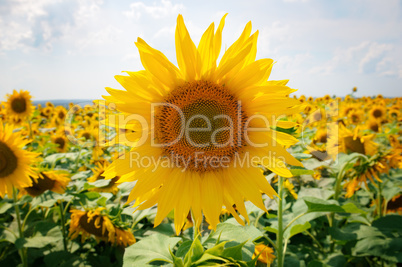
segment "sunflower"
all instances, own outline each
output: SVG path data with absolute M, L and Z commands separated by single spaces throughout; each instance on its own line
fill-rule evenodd
M 62 106 L 57 106 L 54 111 L 53 118 L 55 124 L 58 125 L 63 124 L 67 114 L 67 110 Z
M 378 120 L 371 118 L 368 120 L 367 120 L 366 124 L 368 129 L 372 131 L 377 133 L 381 131 L 381 124 Z
M 391 200 L 387 202 L 387 213 L 397 213 L 400 215 L 402 215 L 402 194 L 396 194 Z
M 387 114 L 386 112 L 386 108 L 384 106 L 380 105 L 374 105 L 369 112 L 369 115 L 373 118 L 381 121 L 381 120 L 385 118 Z
M 87 179 L 90 183 L 105 179 L 103 176 L 105 170 L 109 164 L 106 160 L 102 163 L 98 162 L 96 167 L 92 170 L 93 174 L 94 175 Z M 115 194 L 116 194 L 119 189 L 118 188 L 116 183 L 119 179 L 119 177 L 117 176 L 110 179 L 108 184 L 104 186 L 91 188 L 89 189 L 90 191 L 103 192 L 109 192 Z
M 126 247 L 136 242 L 135 238 L 131 231 L 117 225 L 111 219 L 107 214 L 104 208 L 98 208 L 90 210 L 84 211 L 73 209 L 70 210 L 71 214 L 71 219 L 69 231 L 69 235 L 71 239 L 76 239 L 81 233 L 81 242 L 84 242 L 85 240 L 93 235 L 97 241 L 97 242 L 102 241 L 109 242 L 116 245 Z
M 34 108 L 32 104 L 31 97 L 30 93 L 28 91 L 20 90 L 19 94 L 16 90 L 13 90 L 13 94 L 7 94 L 7 100 L 4 104 L 6 111 L 6 113 L 8 117 L 23 120 L 25 120 L 31 116 L 34 110 Z
M 326 143 L 327 141 L 327 129 L 322 127 L 321 127 L 319 128 L 318 128 L 314 137 L 313 140 L 314 143 Z
M 49 107 L 47 106 L 45 107 L 40 110 L 40 115 L 45 118 L 49 118 L 52 114 L 53 110 L 53 107 Z
M 400 112 L 399 108 L 395 108 L 391 107 L 389 110 L 389 118 L 391 121 L 394 120 L 398 120 L 399 117 L 400 119 Z
M 382 183 L 380 176 L 381 173 L 388 173 L 389 170 L 386 163 L 384 158 L 379 157 L 374 160 L 370 162 L 361 162 L 361 160 L 357 161 L 354 167 L 349 176 L 352 178 L 344 183 L 343 187 L 347 189 L 347 193 L 346 193 L 345 197 L 349 198 L 353 196 L 356 191 L 359 190 L 362 184 L 365 184 L 366 188 L 369 180 L 372 184 L 377 187 L 377 183 Z
M 57 146 L 57 151 L 61 153 L 66 152 L 68 151 L 69 141 L 66 136 L 65 132 L 60 130 L 55 133 L 55 134 L 51 136 L 51 142 Z
M 32 186 L 26 187 L 21 190 L 22 194 L 26 193 L 34 197 L 38 196 L 48 190 L 61 194 L 63 194 L 70 180 L 66 173 L 58 171 L 43 171 L 38 174 L 38 176 L 30 177 L 32 180 Z
M 255 246 L 255 250 L 253 255 L 252 257 L 253 259 L 259 255 L 258 260 L 260 262 L 264 263 L 268 266 L 270 266 L 273 262 L 276 257 L 274 254 L 274 253 L 273 249 L 263 244 L 259 244 Z
M 341 112 L 344 117 L 346 117 L 350 115 L 348 114 L 354 111 L 356 111 L 356 106 L 353 104 L 348 104 L 346 105 L 341 108 Z M 345 100 L 346 102 L 346 97 Z
M 202 213 L 215 230 L 223 204 L 229 210 L 239 223 L 245 225 L 243 221 L 232 207 L 233 203 L 248 222 L 249 220 L 244 203 L 245 198 L 250 200 L 261 209 L 267 211 L 262 201 L 261 191 L 272 197 L 277 194 L 265 178 L 261 165 L 284 177 L 293 176 L 284 163 L 299 166 L 303 165 L 288 153 L 283 146 L 295 144 L 298 140 L 287 134 L 273 130 L 274 126 L 282 128 L 292 128 L 296 124 L 292 122 L 277 121 L 278 116 L 302 112 L 300 102 L 288 95 L 296 90 L 286 87 L 287 81 L 267 81 L 273 65 L 273 59 L 262 59 L 255 61 L 258 32 L 251 34 L 251 23 L 248 23 L 238 40 L 226 50 L 218 66 L 217 61 L 221 47 L 221 37 L 226 15 L 222 18 L 215 32 L 213 22 L 203 35 L 197 48 L 192 41 L 182 18 L 179 14 L 175 34 L 178 69 L 159 51 L 151 47 L 139 37 L 136 43 L 145 70 L 136 72 L 126 72 L 129 76 L 114 76 L 126 90 L 106 89 L 111 95 L 104 97 L 108 103 L 115 103 L 117 110 L 128 116 L 135 116 L 141 118 L 141 123 L 137 123 L 133 129 L 136 133 L 138 142 L 129 144 L 133 147 L 122 159 L 115 160 L 105 172 L 105 178 L 121 176 L 120 181 L 137 181 L 129 197 L 128 202 L 138 199 L 144 200 L 138 208 L 143 210 L 158 203 L 158 209 L 154 225 L 159 225 L 169 212 L 174 209 L 175 225 L 177 234 L 186 221 L 186 217 L 191 209 L 194 223 L 198 227 L 202 220 Z M 251 127 L 256 131 L 246 131 Z
M 343 124 L 339 123 L 338 126 L 330 126 L 330 132 L 328 140 L 328 153 L 334 160 L 339 152 L 347 153 L 347 154 L 356 152 L 362 154 L 372 156 L 377 152 L 378 148 L 378 144 L 371 140 L 375 139 L 375 134 L 365 135 L 359 130 L 359 127 L 356 127 L 353 132 L 345 127 Z
M 30 186 L 32 185 L 32 181 L 29 176 L 35 176 L 36 174 L 30 166 L 34 161 L 38 154 L 24 150 L 22 149 L 29 141 L 22 139 L 17 133 L 13 133 L 11 128 L 7 125 L 3 126 L 3 122 L 0 120 L 0 196 L 4 199 L 5 194 L 12 195 L 13 187 L 21 188 Z
M 91 126 L 88 126 L 78 132 L 78 139 L 84 142 L 84 143 L 96 145 L 98 141 L 99 137 L 99 130 Z
M 349 112 L 348 116 L 350 120 L 351 123 L 356 125 L 357 124 L 358 124 L 364 120 L 364 112 L 360 110 L 354 110 L 350 112 Z
M 288 180 L 290 179 L 286 179 L 283 183 L 284 188 L 286 188 L 291 195 L 292 195 L 295 200 L 296 198 L 297 200 L 298 196 L 294 189 L 294 185 Z

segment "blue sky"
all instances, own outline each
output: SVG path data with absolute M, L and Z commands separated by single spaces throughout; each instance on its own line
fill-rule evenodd
M 267 1 L 259 0 L 242 1 L 238 0 L 191 1 L 161 0 L 154 1 L 60 0 L 39 0 L 35 1 L 13 0 L 0 0 L 0 99 L 14 89 L 30 90 L 35 100 L 52 99 L 98 99 L 106 92 L 103 87 L 122 88 L 112 77 L 124 70 L 135 71 L 143 69 L 134 43 L 137 37 L 141 37 L 152 46 L 161 51 L 176 65 L 174 34 L 177 15 L 182 14 L 193 40 L 197 44 L 203 32 L 212 21 L 218 23 L 223 14 L 229 13 L 223 33 L 223 48 L 228 47 L 237 38 L 248 21 L 252 21 L 254 31 L 259 30 L 257 58 L 271 58 L 276 61 L 270 79 L 290 79 L 289 86 L 298 89 L 297 95 L 320 96 L 327 94 L 341 96 L 348 94 L 354 86 L 358 87 L 358 96 L 367 95 L 402 96 L 402 2 L 395 0 L 352 0 L 348 1 L 288 0 Z

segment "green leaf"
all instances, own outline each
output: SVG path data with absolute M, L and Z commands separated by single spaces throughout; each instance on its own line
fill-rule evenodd
M 46 223 L 44 222 L 40 224 L 39 228 L 41 228 L 40 231 L 37 231 L 34 236 L 27 238 L 20 238 L 16 240 L 15 244 L 17 248 L 27 247 L 32 248 L 43 248 L 49 245 L 55 245 L 63 239 L 62 234 L 60 230 L 59 226 L 55 226 L 48 231 L 42 231 L 48 228 L 53 224 Z
M 350 202 L 350 203 L 345 204 L 341 206 L 344 211 L 344 212 L 349 213 L 355 213 L 366 214 L 366 212 L 358 208 L 357 208 L 355 204 Z
M 169 252 L 171 256 L 173 261 L 173 265 L 176 267 L 184 267 L 184 265 L 183 260 L 179 257 L 175 256 L 172 252 L 170 246 L 169 248 Z
M 278 230 L 274 228 L 267 226 L 268 227 L 264 227 L 263 229 L 269 232 L 271 232 L 277 234 L 278 232 Z
M 44 261 L 47 267 L 61 266 L 64 264 L 65 264 L 73 259 L 75 260 L 79 258 L 79 257 L 75 255 L 65 251 L 54 251 L 56 252 L 51 252 L 44 257 Z
M 318 260 L 312 260 L 314 261 L 310 261 L 307 266 L 308 267 L 328 267 L 330 266 Z
M 90 200 L 94 200 L 100 197 L 101 195 L 97 192 L 95 192 L 91 191 L 93 192 L 88 192 L 84 193 L 85 197 Z
M 111 180 L 101 179 L 102 180 L 98 180 L 94 182 L 88 183 L 90 185 L 97 187 L 103 187 L 108 186 Z
M 366 214 L 366 212 L 358 208 L 357 208 L 355 204 L 350 202 L 342 206 L 340 206 L 334 201 L 331 202 L 326 200 L 321 199 L 312 197 L 304 197 L 303 199 L 305 202 L 308 208 L 308 212 L 328 212 L 349 213 L 355 213 Z
M 384 232 L 384 231 L 391 232 L 399 232 L 400 235 L 402 235 L 402 216 L 400 215 L 395 215 L 391 214 L 380 218 L 376 220 L 372 223 L 372 227 L 375 227 L 379 229 Z
M 101 206 L 106 206 L 107 198 L 105 197 L 100 197 L 102 198 L 98 199 L 96 203 Z
M 290 169 L 290 171 L 291 172 L 293 176 L 308 175 L 313 175 L 314 173 L 314 171 L 312 170 L 310 170 L 302 168 L 294 168 Z
M 210 254 L 204 253 L 201 257 L 201 258 L 194 262 L 192 262 L 192 265 L 195 266 L 205 265 L 206 266 L 222 266 L 223 262 L 224 263 L 230 262 L 228 260 L 221 257 Z
M 6 211 L 14 206 L 10 203 L 4 202 L 0 204 L 1 205 L 0 208 L 0 214 L 2 214 L 6 212 L 8 212 Z
M 312 197 L 305 197 L 304 200 L 308 208 L 308 212 L 346 212 L 337 204 L 333 204 L 327 201 L 320 199 Z
M 190 248 L 193 242 L 192 240 L 187 240 L 185 241 L 179 246 L 177 251 L 176 254 L 177 257 L 182 257 L 182 258 L 186 255 Z
M 264 235 L 262 232 L 253 226 L 249 225 L 243 226 L 227 223 L 220 223 L 217 227 L 216 231 L 211 233 L 205 241 L 203 246 L 211 247 L 215 245 L 218 237 L 220 236 L 220 240 L 224 241 L 228 240 L 232 241 L 236 241 L 238 243 L 242 243 L 247 241 L 242 250 L 242 259 L 245 261 L 250 261 L 254 252 L 254 245 L 252 241 Z
M 204 249 L 199 239 L 200 238 L 195 238 L 192 243 L 190 248 L 184 259 L 184 262 L 187 267 L 189 264 L 194 262 L 201 258 L 204 252 Z
M 205 251 L 205 253 L 208 253 L 212 255 L 218 256 L 222 256 L 224 249 L 225 244 L 229 241 L 225 241 L 223 242 L 222 242 L 218 244 L 217 244 L 213 247 Z
M 247 242 L 248 241 L 245 241 L 237 245 L 228 247 L 229 248 L 224 249 L 222 256 L 226 258 L 231 258 L 235 260 L 242 260 L 242 253 L 241 253 L 243 248 Z
M 172 263 L 174 263 L 168 248 L 173 249 L 176 245 L 182 238 L 176 237 L 171 237 L 158 233 L 152 235 L 145 238 L 125 249 L 123 260 L 123 267 L 134 266 L 151 266 L 147 263 L 157 260 Z
M 311 228 L 311 225 L 308 221 L 303 224 L 299 224 L 292 226 L 289 232 L 289 237 L 287 238 L 290 238 L 295 235 L 307 230 L 307 229 Z

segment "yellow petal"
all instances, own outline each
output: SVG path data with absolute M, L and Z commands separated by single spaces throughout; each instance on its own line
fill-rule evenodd
M 203 205 L 203 209 L 206 219 L 213 229 L 216 229 L 216 226 L 219 222 L 219 218 L 222 208 L 223 202 L 222 185 L 221 181 L 220 176 L 213 173 L 205 173 L 205 174 L 201 182 L 201 190 Z
M 175 38 L 176 53 L 178 65 L 182 74 L 186 81 L 193 81 L 199 77 L 199 73 L 200 67 L 196 65 L 199 63 L 198 57 L 199 56 L 195 45 L 191 39 L 184 22 L 182 15 L 179 15 L 177 19 L 177 25 L 176 29 Z

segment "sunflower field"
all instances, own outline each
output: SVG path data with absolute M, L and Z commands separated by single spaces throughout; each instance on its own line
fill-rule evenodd
M 287 87 L 287 80 L 278 81 L 268 80 L 273 64 L 271 59 L 256 60 L 257 33 L 251 34 L 251 24 L 247 24 L 240 38 L 225 51 L 218 64 L 225 14 L 215 32 L 213 24 L 207 29 L 196 48 L 179 14 L 176 31 L 177 68 L 160 52 L 138 37 L 136 44 L 145 70 L 114 76 L 125 90 L 107 88 L 102 100 L 56 106 L 50 102 L 34 105 L 29 91 L 15 90 L 3 96 L 0 114 L 0 266 L 288 266 L 399 266 L 402 262 L 402 98 L 386 98 L 381 95 L 357 98 L 355 87 L 346 97 L 326 96 L 317 98 L 293 95 L 296 90 Z

